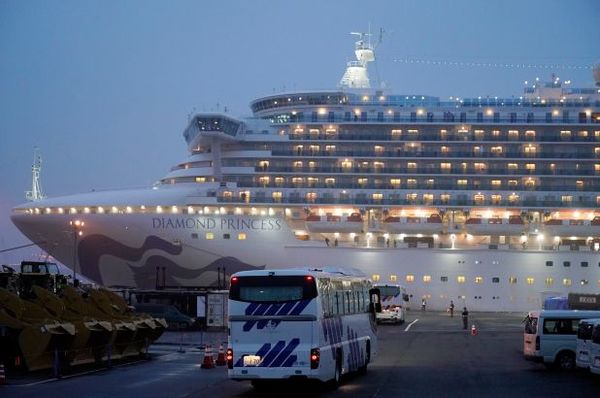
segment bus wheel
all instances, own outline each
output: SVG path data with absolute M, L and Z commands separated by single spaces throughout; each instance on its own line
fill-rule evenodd
M 568 351 L 562 351 L 558 356 L 556 360 L 556 362 L 558 366 L 561 370 L 570 371 L 574 369 L 575 367 L 575 357 L 573 353 Z
M 368 365 L 370 362 L 371 356 L 370 341 L 367 341 L 366 344 L 365 357 L 365 361 L 363 365 L 358 370 L 359 374 L 363 374 L 363 375 L 367 373 L 367 369 Z
M 334 376 L 332 380 L 330 381 L 330 385 L 332 389 L 336 389 L 340 386 L 341 382 L 342 370 L 342 355 L 340 350 L 338 350 L 336 354 L 336 358 Z

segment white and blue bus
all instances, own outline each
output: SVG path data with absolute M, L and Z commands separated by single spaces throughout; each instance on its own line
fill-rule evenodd
M 251 380 L 254 386 L 260 386 L 265 380 L 301 378 L 329 381 L 335 386 L 339 385 L 342 374 L 358 371 L 365 372 L 369 363 L 376 357 L 377 343 L 375 313 L 381 310 L 378 291 L 372 288 L 369 280 L 346 271 L 330 272 L 313 269 L 284 269 L 240 272 L 232 275 L 228 307 L 229 321 L 229 343 L 226 357 L 229 378 L 236 380 Z

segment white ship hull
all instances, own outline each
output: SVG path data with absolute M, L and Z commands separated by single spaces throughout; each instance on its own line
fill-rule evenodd
M 531 250 L 447 249 L 391 247 L 355 247 L 352 242 L 343 242 L 338 246 L 327 246 L 324 241 L 299 241 L 283 217 L 262 215 L 116 214 L 80 214 L 76 217 L 85 222 L 85 233 L 77 239 L 77 272 L 98 283 L 109 286 L 133 286 L 143 288 L 155 288 L 158 266 L 161 281 L 164 267 L 165 285 L 200 286 L 215 285 L 224 267 L 226 274 L 248 269 L 311 266 L 341 266 L 357 268 L 375 280 L 384 281 L 396 280 L 406 286 L 415 304 L 422 296 L 427 298 L 429 309 L 445 309 L 451 299 L 463 298 L 469 309 L 485 311 L 525 311 L 532 308 L 539 308 L 545 295 L 566 294 L 570 292 L 595 293 L 600 276 L 597 251 L 541 251 Z M 73 237 L 67 228 L 72 215 L 50 214 L 46 215 L 14 214 L 13 221 L 27 236 L 69 267 L 74 267 Z M 573 283 L 569 286 L 562 285 L 564 277 Z M 545 281 L 551 277 L 554 283 L 549 287 Z M 563 267 L 563 261 L 568 261 L 571 267 Z M 581 262 L 588 262 L 588 267 L 579 266 Z M 245 234 L 245 239 L 239 240 L 239 233 Z M 516 278 L 516 283 L 509 283 L 509 278 Z M 547 261 L 552 261 L 554 266 L 547 266 Z M 498 278 L 498 283 L 493 283 L 493 278 Z

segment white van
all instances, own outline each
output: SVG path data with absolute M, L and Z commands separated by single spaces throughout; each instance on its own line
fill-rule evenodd
M 578 368 L 588 369 L 590 365 L 592 338 L 593 329 L 595 325 L 600 325 L 600 318 L 591 319 L 582 319 L 579 324 L 577 335 L 576 358 L 576 364 Z
M 555 365 L 564 370 L 573 370 L 576 365 L 576 351 L 578 326 L 581 319 L 600 318 L 600 311 L 558 310 L 530 311 L 525 321 L 524 340 L 524 355 L 526 359 L 543 363 L 547 366 Z
M 590 364 L 589 368 L 592 373 L 600 375 L 600 322 L 593 326 L 592 333 L 592 341 L 590 349 Z

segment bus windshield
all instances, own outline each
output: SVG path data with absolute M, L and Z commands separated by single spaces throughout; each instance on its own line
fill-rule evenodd
M 314 278 L 310 276 L 272 276 L 268 277 L 260 276 L 244 276 L 232 281 L 230 292 L 230 299 L 237 301 L 250 302 L 273 303 L 295 301 L 317 297 L 317 291 Z

